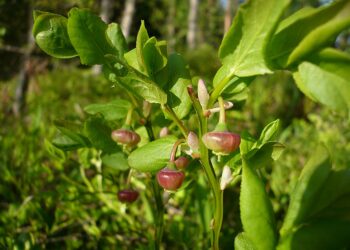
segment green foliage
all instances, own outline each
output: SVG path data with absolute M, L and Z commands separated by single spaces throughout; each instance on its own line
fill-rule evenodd
M 162 138 L 149 143 L 144 146 L 139 148 L 132 152 L 128 158 L 128 162 L 131 167 L 137 170 L 145 172 L 154 172 L 159 170 L 165 167 L 169 161 L 170 156 L 173 145 L 176 142 L 177 138 L 173 136 Z
M 68 58 L 74 57 L 78 54 L 73 47 L 68 36 L 67 29 L 67 18 L 59 15 L 45 12 L 34 12 L 35 22 L 32 33 L 35 38 L 37 43 L 40 48 L 48 54 L 54 57 L 61 58 Z
M 264 117 L 265 113 L 258 118 L 264 120 L 252 129 L 261 132 L 257 140 L 246 131 L 241 134 L 240 152 L 217 158 L 214 153 L 207 149 L 200 137 L 196 146 L 186 141 L 189 131 L 193 131 L 201 137 L 216 126 L 215 103 L 220 100 L 220 123 L 233 116 L 240 117 L 244 125 L 242 129 L 252 125 L 241 111 L 225 111 L 225 105 L 220 96 L 241 105 L 248 99 L 248 86 L 257 75 L 271 74 L 280 69 L 288 71 L 294 78 L 300 90 L 307 96 L 334 109 L 349 112 L 350 89 L 347 80 L 349 76 L 349 56 L 328 47 L 337 34 L 349 25 L 349 3 L 345 0 L 317 9 L 304 9 L 281 21 L 279 21 L 290 0 L 251 0 L 241 6 L 229 31 L 221 43 L 219 57 L 222 63 L 208 87 L 211 91 L 207 107 L 202 108 L 195 90 L 187 87 L 192 83 L 190 71 L 184 59 L 177 53 L 168 54 L 167 43 L 150 36 L 142 20 L 136 39 L 136 48 L 129 50 L 118 23 L 108 25 L 90 11 L 74 8 L 69 12 L 68 19 L 49 13 L 39 13 L 35 20 L 33 32 L 38 43 L 45 52 L 52 44 L 56 48 L 72 49 L 80 58 L 81 63 L 87 65 L 102 64 L 106 78 L 121 90 L 110 100 L 87 106 L 74 123 L 56 123 L 59 133 L 52 143 L 45 142 L 48 152 L 59 160 L 60 168 L 69 155 L 76 169 L 65 179 L 74 184 L 66 200 L 82 199 L 94 207 L 80 214 L 76 206 L 68 209 L 69 216 L 78 216 L 82 231 L 97 241 L 110 239 L 105 234 L 131 225 L 128 233 L 140 240 L 124 243 L 130 248 L 147 247 L 160 248 L 163 230 L 167 231 L 166 239 L 178 247 L 208 248 L 204 239 L 211 233 L 212 249 L 219 249 L 219 238 L 224 215 L 223 190 L 241 180 L 240 197 L 240 219 L 229 220 L 232 224 L 231 235 L 237 235 L 234 242 L 236 249 L 318 249 L 323 246 L 345 248 L 349 243 L 345 232 L 336 234 L 337 230 L 349 231 L 348 211 L 349 181 L 348 159 L 343 156 L 338 158 L 331 146 L 334 140 L 330 134 L 324 142 L 326 146 L 316 147 L 319 143 L 310 132 L 310 145 L 309 160 L 298 179 L 291 173 L 288 187 L 294 187 L 287 195 L 287 201 L 282 202 L 283 194 L 279 193 L 278 183 L 284 183 L 271 167 L 286 147 L 275 140 L 284 122 L 278 119 L 264 126 L 273 117 Z M 194 159 L 189 167 L 185 169 L 186 179 L 182 188 L 169 199 L 170 208 L 163 205 L 162 192 L 156 182 L 154 173 L 165 167 L 172 168 L 174 157 L 181 154 L 188 154 Z M 112 129 L 122 127 L 137 131 L 142 138 L 138 147 L 119 146 L 111 138 Z M 116 186 L 119 190 L 132 187 L 141 190 L 141 206 L 129 206 L 128 210 L 115 200 Z M 284 72 L 276 76 L 256 78 L 255 84 L 261 84 L 266 79 L 289 81 Z M 265 86 L 257 91 L 255 105 L 260 104 L 258 100 L 266 93 L 269 98 L 275 94 Z M 165 126 L 170 130 L 170 136 L 162 137 L 155 134 Z M 189 235 L 198 234 L 198 227 L 202 243 L 192 243 Z M 113 224 L 103 217 L 114 212 L 118 217 Z M 64 52 L 52 50 L 47 53 L 58 57 L 65 57 Z M 79 149 L 76 153 L 64 153 L 58 149 L 68 150 Z M 334 237 L 317 240 L 318 235 L 327 235 Z M 283 216 L 289 196 L 290 202 L 287 214 Z M 208 179 L 212 194 L 206 186 L 204 176 Z M 281 213 L 276 224 L 274 210 Z M 40 33 L 48 30 L 50 34 L 41 38 Z M 85 199 L 81 198 L 83 190 L 89 194 Z M 277 225 L 283 225 L 278 236 Z M 24 204 L 32 199 L 27 194 Z M 209 229 L 210 213 L 213 217 Z M 229 170 L 230 166 L 234 171 L 233 176 Z M 108 196 L 110 189 L 114 198 Z M 197 170 L 200 166 L 204 173 Z M 199 155 L 193 155 L 199 149 Z
M 241 189 L 240 200 L 240 204 L 241 218 L 245 237 L 249 239 L 254 247 L 254 249 L 274 249 L 277 241 L 275 221 L 271 204 L 265 190 L 263 183 L 253 168 L 253 166 L 248 165 L 248 163 L 243 160 Z
M 267 43 L 275 28 L 278 21 L 289 2 L 288 0 L 278 1 L 250 1 L 240 7 L 240 8 L 229 31 L 224 38 L 220 47 L 219 56 L 223 62 L 223 66 L 219 71 L 224 71 L 226 76 L 235 75 L 241 77 L 270 73 L 271 71 L 266 64 L 265 57 L 265 51 Z M 259 23 L 259 29 L 256 28 L 256 23 Z

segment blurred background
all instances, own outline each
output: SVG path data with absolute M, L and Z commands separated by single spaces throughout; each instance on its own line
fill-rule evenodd
M 153 228 L 152 200 L 148 199 L 151 195 L 142 181 L 134 183 L 139 190 L 144 190 L 138 205 L 128 208 L 119 204 L 116 199 L 120 179 L 126 179 L 122 171 L 112 171 L 111 178 L 105 180 L 107 192 L 101 196 L 89 191 L 89 183 L 94 185 L 98 176 L 90 160 L 93 152 L 84 150 L 65 154 L 50 143 L 57 132 L 53 124 L 56 119 L 80 121 L 85 119 L 84 106 L 91 103 L 102 103 L 118 98 L 118 88 L 105 80 L 99 67 L 87 67 L 80 65 L 79 59 L 58 60 L 45 55 L 35 44 L 31 34 L 33 10 L 49 11 L 65 15 L 71 7 L 89 8 L 107 22 L 119 22 L 131 48 L 135 47 L 135 39 L 141 20 L 145 20 L 149 34 L 168 41 L 169 52 L 176 51 L 184 55 L 190 67 L 194 79 L 203 78 L 209 85 L 220 64 L 217 54 L 223 35 L 229 28 L 238 7 L 244 1 L 236 0 L 36 0 L 0 0 L 0 230 L 0 249 L 111 249 L 148 249 L 152 246 Z M 287 146 L 281 158 L 267 169 L 263 176 L 270 182 L 269 191 L 279 221 L 284 215 L 289 199 L 289 192 L 306 160 L 319 141 L 326 143 L 332 149 L 335 165 L 341 165 L 350 161 L 350 142 L 349 120 L 342 116 L 305 98 L 297 88 L 289 72 L 278 72 L 271 76 L 257 77 L 251 84 L 248 92 L 242 93 L 242 102 L 229 114 L 232 131 L 248 130 L 252 135 L 258 135 L 266 124 L 278 118 L 283 122 L 279 140 Z M 185 192 L 179 192 L 169 200 L 164 237 L 164 249 L 205 249 L 209 243 L 208 227 L 211 216 L 211 211 L 205 179 L 199 176 L 197 185 Z M 233 249 L 234 236 L 241 230 L 239 216 L 237 187 L 232 187 L 225 194 L 225 215 L 221 243 L 223 249 Z M 311 0 L 293 0 L 286 15 L 306 6 L 318 7 L 331 1 Z M 339 36 L 334 46 L 343 51 L 350 51 L 350 31 L 346 30 Z

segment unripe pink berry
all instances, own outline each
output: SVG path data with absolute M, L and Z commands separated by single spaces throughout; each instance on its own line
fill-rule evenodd
M 202 140 L 206 147 L 216 153 L 227 154 L 229 154 L 238 149 L 240 144 L 240 139 L 241 141 L 240 135 L 226 131 L 224 132 L 217 132 L 213 131 L 215 132 L 209 132 L 205 134 L 202 138 Z
M 111 136 L 114 141 L 118 143 L 124 144 L 128 146 L 133 146 L 137 145 L 140 141 L 140 137 L 136 132 L 126 129 L 120 129 L 112 131 L 112 135 Z

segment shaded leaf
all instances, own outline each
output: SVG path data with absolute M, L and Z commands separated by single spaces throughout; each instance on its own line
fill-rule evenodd
M 91 104 L 85 107 L 83 110 L 89 114 L 93 115 L 99 113 L 101 113 L 107 121 L 116 120 L 125 118 L 131 106 L 131 104 L 127 101 L 122 99 L 118 99 L 108 103 L 100 104 Z
M 188 94 L 187 87 L 191 84 L 191 80 L 190 73 L 186 64 L 182 56 L 178 54 L 172 54 L 169 56 L 168 69 L 169 74 L 168 79 L 168 84 L 167 89 L 170 89 L 170 93 L 168 95 L 168 103 L 173 109 L 177 116 L 181 119 L 185 117 L 189 112 L 191 108 L 191 100 Z
M 112 131 L 110 127 L 108 126 L 103 118 L 99 116 L 89 117 L 85 122 L 85 132 L 94 147 L 101 150 L 106 153 L 110 153 L 120 151 L 120 149 L 117 145 L 111 138 L 111 133 Z
M 301 174 L 291 195 L 290 203 L 284 222 L 280 231 L 282 236 L 292 231 L 306 220 L 310 214 L 313 210 L 314 205 L 318 198 L 319 189 L 324 185 L 330 173 L 331 169 L 331 164 L 327 149 L 323 146 L 319 145 L 305 166 Z
M 67 32 L 67 18 L 60 15 L 44 12 L 40 12 L 36 11 L 34 14 L 35 19 L 32 32 L 36 42 L 41 49 L 46 53 L 51 56 L 58 58 L 71 58 L 77 56 L 77 53 L 73 47 Z

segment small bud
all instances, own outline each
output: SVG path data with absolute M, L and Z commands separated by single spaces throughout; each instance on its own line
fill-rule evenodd
M 144 117 L 149 117 L 149 116 L 151 112 L 152 104 L 147 101 L 144 100 L 143 103 L 143 113 Z
M 189 154 L 194 158 L 198 158 L 200 157 L 199 148 L 199 140 L 197 136 L 194 132 L 190 131 L 188 135 L 187 142 L 190 148 L 190 150 Z
M 201 105 L 203 110 L 205 110 L 207 109 L 207 105 L 209 100 L 209 94 L 205 85 L 204 81 L 201 78 L 198 82 L 198 99 Z
M 161 138 L 166 136 L 169 135 L 169 131 L 168 127 L 164 127 L 160 130 L 159 137 Z
M 232 173 L 230 168 L 226 165 L 225 165 L 223 169 L 220 183 L 220 189 L 223 190 L 225 189 L 227 185 L 231 182 L 233 178 L 232 177 Z

